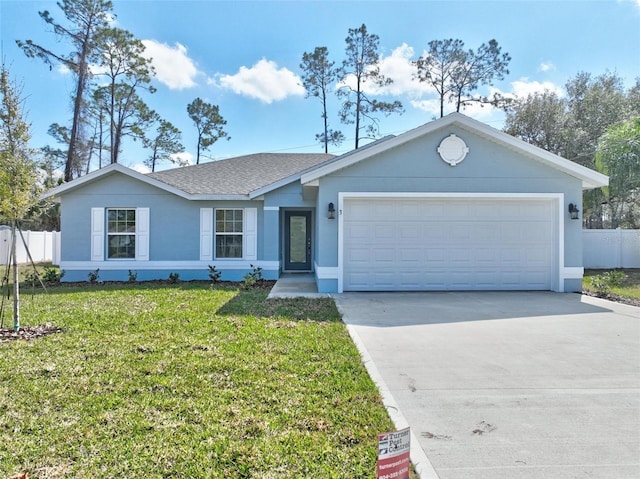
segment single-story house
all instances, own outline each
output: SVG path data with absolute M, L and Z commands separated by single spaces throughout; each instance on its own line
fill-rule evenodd
M 264 279 L 276 279 L 284 272 L 308 272 L 314 275 L 319 292 L 445 290 L 548 290 L 562 292 L 580 291 L 583 274 L 581 215 L 583 190 L 608 185 L 607 177 L 456 112 L 400 135 L 387 137 L 340 156 L 321 154 L 256 154 L 146 174 L 114 164 L 52 189 L 43 196 L 57 198 L 61 203 L 61 267 L 66 281 L 83 281 L 98 268 L 101 280 L 128 280 L 129 271 L 136 272 L 138 280 L 164 279 L 176 272 L 182 280 L 207 279 L 210 265 L 222 273 L 221 280 L 240 280 L 254 268 L 261 267 Z

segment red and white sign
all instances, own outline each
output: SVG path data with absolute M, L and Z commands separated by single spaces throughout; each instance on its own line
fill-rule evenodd
M 406 428 L 402 430 L 378 435 L 378 446 L 377 479 L 409 479 L 410 463 L 410 428 Z

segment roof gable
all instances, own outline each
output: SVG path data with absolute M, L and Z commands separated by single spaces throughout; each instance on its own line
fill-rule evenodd
M 333 155 L 323 154 L 273 154 L 265 153 L 249 155 L 152 173 L 144 174 L 118 164 L 110 165 L 52 189 L 43 194 L 43 198 L 63 195 L 83 186 L 87 185 L 113 174 L 122 174 L 189 200 L 247 199 L 259 196 L 253 192 L 262 194 L 290 182 L 299 180 L 302 173 L 333 158 Z
M 126 167 L 119 164 L 111 164 L 105 167 L 78 178 L 70 182 L 65 183 L 47 191 L 41 196 L 43 199 L 62 195 L 79 188 L 90 184 L 106 177 L 116 174 L 121 174 L 166 191 L 173 194 L 183 197 L 188 196 L 182 191 L 164 183 L 158 181 L 146 175 Z
M 583 189 L 597 188 L 609 184 L 607 176 L 525 142 L 506 133 L 459 113 L 454 113 L 394 137 L 390 137 L 368 145 L 364 148 L 358 149 L 336 158 L 302 175 L 301 180 L 303 184 L 313 183 L 322 177 L 365 160 L 375 155 L 380 154 L 421 137 L 454 125 L 505 147 L 516 151 L 534 160 L 581 180 Z

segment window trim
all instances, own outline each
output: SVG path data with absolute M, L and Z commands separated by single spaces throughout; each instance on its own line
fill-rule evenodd
M 213 215 L 213 249 L 214 259 L 227 260 L 240 260 L 245 258 L 245 251 L 246 247 L 245 242 L 245 231 L 246 227 L 245 222 L 246 213 L 244 208 L 234 207 L 224 207 L 222 208 L 214 208 Z M 242 227 L 242 232 L 233 231 L 229 232 L 219 232 L 217 228 L 218 221 L 217 216 L 217 211 L 240 211 L 242 214 L 242 219 L 241 223 Z M 228 256 L 218 256 L 217 251 L 217 240 L 218 236 L 241 236 L 241 246 L 240 256 L 226 257 Z
M 226 208 L 215 208 L 210 206 L 200 208 L 200 219 L 199 232 L 200 248 L 199 261 L 213 261 L 215 251 L 215 209 L 242 209 L 244 213 L 243 238 L 243 258 L 220 258 L 218 262 L 252 261 L 256 261 L 258 248 L 258 208 L 254 207 Z
M 109 261 L 126 261 L 135 260 L 137 256 L 138 246 L 138 213 L 137 208 L 125 207 L 107 207 L 105 210 L 106 215 L 105 228 L 105 235 L 106 245 L 105 258 Z M 135 216 L 134 221 L 134 232 L 127 231 L 125 232 L 109 232 L 109 213 L 112 211 L 133 211 Z M 127 257 L 109 257 L 109 239 L 113 236 L 133 236 L 134 238 L 133 256 Z
M 149 261 L 150 221 L 150 209 L 147 207 L 136 207 L 138 208 L 127 207 L 107 206 L 109 207 L 92 207 L 90 213 L 90 259 L 92 262 L 113 261 Z M 107 210 L 132 209 L 136 210 L 135 253 L 135 258 L 108 258 L 108 245 L 107 240 L 108 236 L 107 219 Z

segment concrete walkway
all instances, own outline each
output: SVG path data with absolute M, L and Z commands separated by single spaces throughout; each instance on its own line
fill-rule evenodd
M 386 406 L 398 427 L 411 426 L 413 435 L 412 459 L 423 479 L 555 479 L 584 478 L 640 479 L 640 309 L 574 294 L 542 292 L 445 292 L 441 293 L 347 293 L 333 296 L 374 380 L 378 383 Z
M 329 294 L 318 293 L 317 287 L 313 273 L 283 273 L 277 281 L 267 298 L 288 298 L 303 297 L 312 298 L 329 297 Z

